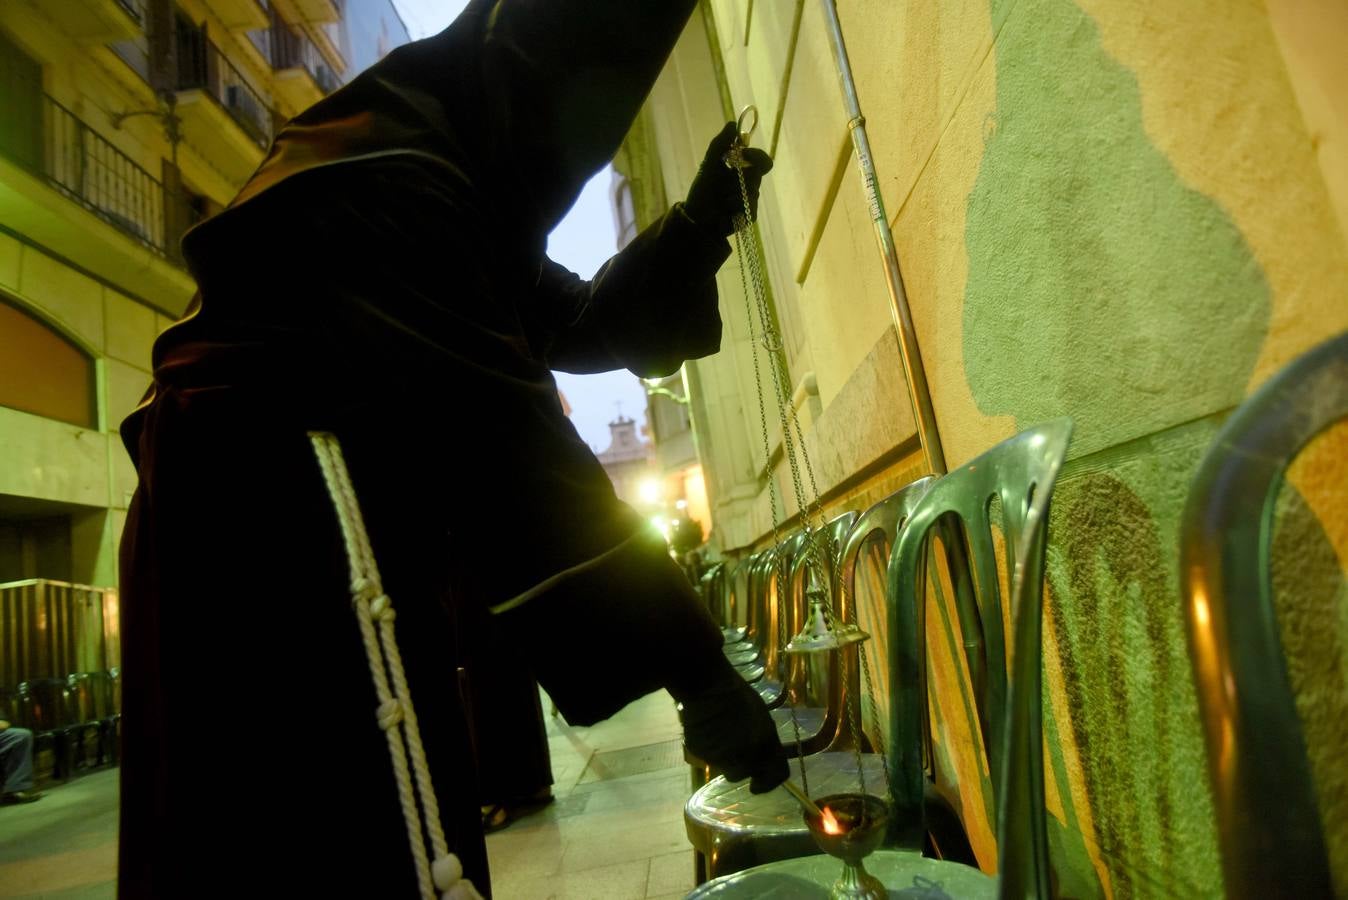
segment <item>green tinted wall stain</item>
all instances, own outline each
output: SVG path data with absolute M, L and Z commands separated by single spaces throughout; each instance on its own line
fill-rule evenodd
M 1112 886 L 1122 896 L 1146 895 L 1146 874 L 1170 881 L 1170 887 L 1194 888 L 1176 869 L 1170 837 L 1176 828 L 1174 799 L 1166 783 L 1175 762 L 1162 694 L 1173 679 L 1187 676 L 1164 648 L 1164 625 L 1156 620 L 1171 597 L 1151 515 L 1121 480 L 1109 473 L 1094 473 L 1059 487 L 1053 514 L 1062 520 L 1051 549 L 1050 580 L 1059 603 L 1052 608 L 1052 622 L 1064 660 L 1063 680 L 1095 826 L 1094 838 L 1110 870 Z
M 1081 824 L 1075 810 L 1063 752 L 1063 744 L 1057 719 L 1045 683 L 1042 710 L 1046 753 L 1044 778 L 1053 780 L 1062 803 L 1065 820 L 1061 822 L 1051 814 L 1046 818 L 1054 879 L 1052 896 L 1078 898 L 1086 900 L 1105 896 L 1086 846 Z
M 979 409 L 987 415 L 1012 415 L 1021 428 L 1065 413 L 1076 419 L 1073 456 L 1232 406 L 1240 400 L 1266 331 L 1270 314 L 1269 285 L 1240 232 L 1216 202 L 1182 183 L 1170 163 L 1144 132 L 1138 83 L 1134 75 L 1105 53 L 1095 23 L 1069 0 L 992 0 L 993 21 L 1011 13 L 995 45 L 997 112 L 987 123 L 980 171 L 967 203 L 966 233 L 969 267 L 963 311 L 963 355 L 967 379 Z
M 1108 460 L 1103 453 L 1074 466 L 1055 491 L 1048 575 L 1054 600 L 1048 615 L 1062 659 L 1062 682 L 1093 824 L 1091 836 L 1109 871 L 1110 885 L 1116 897 L 1216 896 L 1221 887 L 1207 771 L 1178 592 L 1178 520 L 1196 464 L 1209 445 L 1218 416 L 1132 442 Z
M 1010 15 L 995 45 L 997 109 L 985 126 L 985 151 L 966 212 L 968 271 L 962 321 L 965 376 L 982 413 L 1013 416 L 1020 428 L 1066 413 L 1075 419 L 1074 459 L 1229 408 L 1240 401 L 1269 325 L 1271 291 L 1240 231 L 1213 200 L 1185 185 L 1144 131 L 1138 80 L 1104 51 L 1096 24 L 1069 0 L 991 0 L 993 22 Z M 1146 438 L 1118 460 L 1099 459 L 1062 479 L 1055 501 L 1049 576 L 1055 601 L 1048 614 L 1063 657 L 1063 683 L 1094 827 L 1085 838 L 1099 847 L 1114 896 L 1206 896 L 1221 890 L 1197 712 L 1181 624 L 1176 569 L 1176 521 L 1203 442 L 1174 453 Z M 1083 846 L 1058 833 L 1052 847 L 1060 884 L 1091 894 L 1094 880 Z M 1051 739 L 1050 762 L 1056 776 L 1062 763 Z M 1067 831 L 1086 811 L 1070 810 Z
M 1322 524 L 1295 487 L 1284 482 L 1277 499 L 1271 566 L 1273 593 L 1290 682 L 1294 692 L 1319 803 L 1322 826 L 1330 856 L 1336 894 L 1348 897 L 1348 771 L 1342 761 L 1348 742 L 1348 680 L 1344 679 L 1348 666 L 1348 579 Z

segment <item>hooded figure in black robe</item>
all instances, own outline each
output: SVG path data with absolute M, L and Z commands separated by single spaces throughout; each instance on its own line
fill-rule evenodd
M 689 749 L 767 791 L 788 772 L 767 711 L 721 654 L 721 636 L 657 536 L 615 496 L 602 469 L 562 412 L 550 369 L 662 375 L 719 347 L 714 272 L 728 256 L 729 213 L 739 207 L 738 184 L 718 160 L 734 130 L 717 137 L 694 191 L 586 282 L 545 258 L 546 238 L 590 176 L 614 155 L 696 2 L 691 0 L 477 0 L 443 33 L 401 48 L 290 123 L 230 208 L 187 234 L 182 249 L 200 289 L 186 317 L 156 341 L 152 391 L 121 429 L 141 478 L 122 538 L 123 746 L 119 882 L 121 897 L 245 896 L 410 897 L 418 890 L 383 733 L 352 609 L 343 542 L 306 432 L 331 431 L 340 439 L 388 593 L 449 845 L 480 890 L 488 891 L 486 857 L 456 671 L 454 607 L 466 597 L 490 611 L 529 657 L 540 681 L 571 723 L 591 723 L 664 686 L 680 701 Z M 752 191 L 769 164 L 761 153 L 748 173 Z

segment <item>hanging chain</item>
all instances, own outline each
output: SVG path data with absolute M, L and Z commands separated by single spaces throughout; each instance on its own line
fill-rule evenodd
M 846 589 L 841 570 L 842 540 L 833 541 L 823 531 L 823 517 L 817 482 L 784 369 L 784 346 L 769 305 L 759 248 L 752 230 L 753 214 L 743 170 L 745 143 L 738 135 L 724 161 L 737 174 L 743 211 L 735 220 L 735 238 L 748 326 L 768 486 L 778 591 L 791 586 L 786 557 L 781 551 L 780 520 L 776 481 L 771 469 L 772 452 L 758 351 L 759 338 L 768 354 L 784 452 L 791 473 L 793 493 L 803 530 L 808 569 L 805 582 L 807 596 L 811 572 L 822 585 L 819 537 L 827 541 L 830 580 L 841 597 Z M 861 794 L 866 794 L 864 763 L 862 754 L 860 702 L 848 692 L 848 679 L 844 677 L 841 693 L 841 712 L 853 747 Z M 874 716 L 878 711 L 864 641 L 857 649 L 867 697 Z M 799 722 L 794 703 L 789 706 L 800 765 L 802 787 L 808 797 L 809 790 Z M 787 644 L 786 618 L 778 604 L 779 647 Z M 830 602 L 820 606 L 828 625 L 835 625 Z M 882 765 L 888 795 L 890 779 L 887 765 Z M 877 736 L 876 743 L 883 760 L 883 736 Z M 804 482 L 807 478 L 810 490 L 807 495 Z M 755 331 L 755 312 L 759 328 Z
M 779 509 L 775 478 L 771 470 L 771 447 L 758 350 L 759 336 L 755 333 L 753 304 L 757 306 L 763 345 L 768 354 L 780 414 L 785 415 L 781 394 L 780 355 L 782 348 L 780 337 L 772 326 L 758 253 L 751 229 L 752 210 L 743 173 L 743 142 L 737 136 L 725 162 L 735 170 L 740 190 L 743 213 L 735 219 L 735 238 L 748 325 L 769 495 L 773 537 L 773 566 L 776 570 L 778 642 L 777 664 L 780 669 L 780 654 L 789 641 L 783 603 L 779 600 L 784 586 L 790 590 L 790 574 L 778 527 L 783 518 Z M 801 731 L 795 703 L 788 703 L 803 790 L 809 796 L 808 774 L 805 764 Z M 801 484 L 795 477 L 795 456 L 790 452 L 797 507 L 801 508 Z M 809 523 L 805 521 L 805 535 L 813 552 Z M 790 671 L 783 676 L 783 691 L 787 690 Z
M 817 528 L 811 518 L 818 516 L 819 506 L 816 490 L 814 503 L 807 503 L 796 444 L 800 443 L 800 452 L 804 453 L 803 440 L 797 440 L 801 433 L 798 417 L 791 401 L 782 358 L 784 349 L 780 333 L 773 324 L 758 247 L 752 232 L 752 209 L 743 172 L 743 142 L 737 138 L 727 156 L 727 163 L 735 170 L 740 190 L 743 213 L 736 217 L 736 244 L 741 263 L 741 280 L 745 287 L 745 297 L 754 361 L 755 381 L 759 396 L 760 416 L 765 453 L 765 466 L 770 466 L 771 450 L 760 372 L 757 362 L 757 340 L 754 329 L 755 312 L 759 323 L 763 346 L 767 350 L 780 426 L 782 430 L 783 455 L 787 458 L 792 478 L 793 494 L 801 520 L 810 563 L 817 567 L 819 558 L 815 535 Z M 768 477 L 774 499 L 773 516 L 774 538 L 777 538 L 778 519 L 775 504 L 775 483 L 769 468 Z
M 770 460 L 771 450 L 767 424 L 767 415 L 758 356 L 758 339 L 755 332 L 752 311 L 749 307 L 751 293 L 743 261 L 757 253 L 746 253 L 745 245 L 751 238 L 749 230 L 750 209 L 742 169 L 736 166 L 745 213 L 736 217 L 735 237 L 738 256 L 741 262 L 740 272 L 749 330 L 753 367 L 765 457 L 765 461 Z M 768 467 L 768 486 L 773 537 L 771 566 L 777 571 L 776 585 L 779 592 L 789 580 L 789 573 L 786 568 L 779 527 L 781 521 L 775 479 Z M 809 790 L 798 718 L 793 703 L 789 707 L 800 766 L 802 789 L 808 797 Z M 779 648 L 784 648 L 788 641 L 786 619 L 779 601 L 776 612 Z M 730 152 L 737 161 L 742 147 L 738 139 Z M 762 291 L 761 271 L 755 278 L 754 294 Z M 773 353 L 766 331 L 763 344 L 769 351 L 770 359 Z M 785 678 L 782 689 L 786 690 Z

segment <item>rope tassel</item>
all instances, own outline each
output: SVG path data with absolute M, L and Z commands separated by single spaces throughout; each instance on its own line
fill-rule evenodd
M 377 699 L 376 720 L 386 735 L 422 900 L 467 900 L 481 900 L 481 896 L 463 874 L 460 861 L 448 849 L 412 701 L 394 631 L 395 614 L 391 600 L 383 590 L 377 565 L 338 439 L 329 432 L 308 433 L 339 520 L 351 576 L 351 594 Z M 433 859 L 427 855 L 427 838 Z

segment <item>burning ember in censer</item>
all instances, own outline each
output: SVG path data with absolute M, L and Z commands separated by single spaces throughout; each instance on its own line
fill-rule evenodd
M 889 816 L 889 805 L 886 799 L 868 793 L 859 741 L 853 740 L 859 792 L 834 794 L 815 799 L 809 798 L 806 760 L 802 755 L 800 762 L 804 790 L 788 780 L 783 786 L 802 804 L 806 824 L 816 844 L 826 853 L 844 861 L 843 872 L 830 891 L 830 900 L 884 900 L 889 895 L 881 881 L 865 871 L 862 860 L 879 848 L 884 839 Z M 836 652 L 867 641 L 870 636 L 852 624 L 835 619 L 827 602 L 827 595 L 816 567 L 810 567 L 807 594 L 811 609 L 804 628 L 785 648 L 786 653 L 807 653 Z M 853 729 L 859 729 L 860 716 L 856 695 L 852 693 L 843 711 Z M 838 560 L 834 558 L 833 571 L 839 571 Z M 890 793 L 886 771 L 885 794 Z M 870 694 L 869 672 L 866 686 Z
M 876 796 L 859 794 L 834 794 L 814 800 L 821 813 L 817 816 L 807 811 L 803 817 L 817 845 L 825 852 L 844 862 L 843 872 L 830 891 L 830 900 L 883 900 L 888 896 L 884 884 L 866 872 L 862 861 L 879 847 L 884 837 L 888 820 L 888 804 Z
M 829 835 L 841 835 L 845 833 L 845 829 L 831 810 L 826 807 L 821 812 L 820 820 L 822 824 L 824 832 Z

